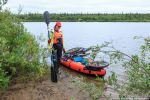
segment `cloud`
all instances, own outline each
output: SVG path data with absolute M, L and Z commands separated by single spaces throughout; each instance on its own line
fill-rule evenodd
M 19 7 L 19 5 L 21 5 L 23 9 L 23 13 L 28 12 L 37 12 L 42 13 L 46 10 L 50 11 L 52 13 L 61 13 L 65 12 L 72 13 L 82 13 L 80 12 L 87 13 L 122 13 L 120 12 L 128 13 L 132 12 L 133 13 L 139 12 L 140 13 L 150 13 L 150 0 L 14 0 L 8 0 L 8 3 L 3 7 L 7 8 L 6 7 L 10 8 L 11 11 L 15 13 L 18 11 Z

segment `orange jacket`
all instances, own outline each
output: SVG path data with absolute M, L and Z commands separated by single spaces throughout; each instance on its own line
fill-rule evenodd
M 63 46 L 63 34 L 60 32 L 56 32 L 55 30 L 53 40 L 53 44 L 62 43 Z

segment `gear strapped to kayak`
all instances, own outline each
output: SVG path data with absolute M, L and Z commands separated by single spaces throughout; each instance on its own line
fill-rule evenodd
M 66 52 L 63 56 L 61 60 L 61 64 L 72 69 L 83 73 L 90 74 L 98 75 L 103 76 L 106 74 L 106 70 L 104 68 L 110 65 L 108 64 L 110 63 L 108 63 L 104 61 L 95 61 L 90 58 L 86 58 L 85 56 L 90 54 L 88 53 L 87 53 L 90 49 L 91 51 L 91 48 L 87 48 L 77 47 L 72 49 L 71 49 Z

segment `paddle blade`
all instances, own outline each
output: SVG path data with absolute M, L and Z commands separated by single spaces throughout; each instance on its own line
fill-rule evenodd
M 50 21 L 49 13 L 50 12 L 46 11 L 44 13 L 44 19 L 47 25 L 51 22 Z

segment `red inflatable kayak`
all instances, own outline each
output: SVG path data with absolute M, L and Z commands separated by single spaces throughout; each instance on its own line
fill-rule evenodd
M 68 61 L 62 60 L 61 59 L 61 64 L 74 70 L 80 72 L 88 74 L 99 75 L 100 76 L 104 76 L 106 74 L 106 70 L 102 68 L 98 70 L 89 69 L 89 68 L 80 62 L 76 62 L 72 60 L 66 60 Z
M 109 64 L 107 62 L 103 61 L 94 61 L 91 59 L 87 57 L 84 57 L 84 55 L 86 55 L 86 52 L 91 49 L 81 48 L 83 47 L 76 47 L 78 48 L 74 48 L 67 51 L 68 52 L 64 54 L 61 60 L 61 64 L 76 71 L 87 74 L 95 75 L 104 76 L 106 74 L 106 70 L 104 68 L 108 66 Z

